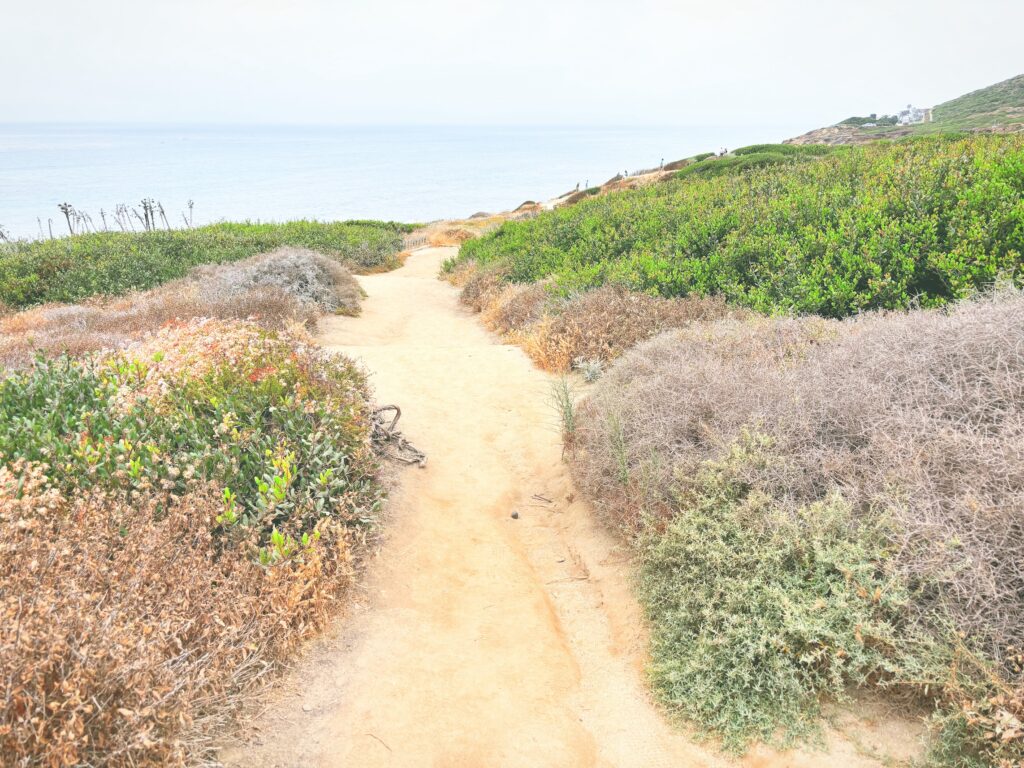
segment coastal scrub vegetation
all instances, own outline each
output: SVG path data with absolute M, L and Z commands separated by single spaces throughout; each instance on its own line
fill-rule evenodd
M 927 764 L 958 768 L 1013 767 L 1024 761 L 1024 585 L 1022 580 L 1024 471 L 1024 138 L 1018 135 L 932 138 L 850 147 L 752 146 L 727 156 L 688 161 L 670 181 L 589 198 L 466 243 L 444 272 L 484 321 L 551 371 L 577 370 L 596 384 L 580 402 L 557 396 L 567 452 L 578 485 L 636 550 L 640 596 L 652 630 L 650 679 L 663 704 L 738 751 L 754 740 L 782 743 L 814 735 L 823 700 L 846 699 L 857 686 L 883 686 L 933 714 Z
M 484 324 L 511 342 L 520 345 L 536 365 L 548 371 L 565 373 L 581 363 L 600 363 L 613 359 L 637 343 L 668 329 L 686 326 L 689 322 L 742 314 L 742 310 L 730 309 L 720 297 L 691 297 L 669 299 L 628 291 L 618 285 L 561 295 L 549 280 L 525 284 L 507 284 L 498 270 L 480 270 L 472 263 L 459 266 L 448 278 L 463 287 L 462 301 L 480 313 Z
M 222 223 L 188 229 L 133 232 L 94 232 L 47 240 L 0 242 L 0 306 L 19 308 L 50 302 L 72 302 L 95 296 L 115 296 L 152 287 L 184 276 L 192 267 L 240 260 L 286 246 L 305 248 L 334 258 L 358 273 L 398 267 L 397 254 L 402 248 L 403 235 L 413 230 L 412 225 L 365 221 L 341 222 L 292 221 L 283 223 Z
M 834 151 L 831 147 L 820 145 L 759 144 L 741 148 L 723 156 L 707 155 L 699 156 L 679 169 L 676 174 L 676 178 L 684 178 L 690 176 L 702 176 L 711 177 L 734 173 L 738 171 L 767 167 L 783 163 L 817 158 Z
M 383 495 L 367 376 L 352 360 L 318 350 L 306 330 L 324 313 L 357 314 L 362 294 L 350 270 L 388 269 L 399 264 L 404 224 L 294 222 L 283 225 L 224 224 L 187 230 L 81 234 L 59 240 L 0 245 L 0 285 L 7 307 L 0 314 L 0 663 L 7 680 L 0 716 L 0 754 L 13 765 L 204 765 L 212 753 L 211 734 L 224 728 L 246 690 L 267 676 L 294 645 L 323 626 L 371 540 Z
M 997 293 L 943 309 L 867 314 L 848 320 L 751 316 L 691 324 L 639 345 L 618 359 L 574 413 L 571 453 L 575 479 L 603 513 L 634 542 L 640 562 L 640 592 L 652 629 L 652 684 L 666 705 L 741 750 L 752 738 L 783 741 L 812 733 L 822 697 L 845 698 L 851 685 L 877 684 L 910 693 L 935 711 L 934 765 L 1011 767 L 1024 758 L 1024 605 L 1022 601 L 1024 450 L 1024 293 L 1006 287 Z
M 287 248 L 229 263 L 196 267 L 184 277 L 152 289 L 111 299 L 93 299 L 81 304 L 47 304 L 0 317 L 0 368 L 22 368 L 30 365 L 39 352 L 50 357 L 64 353 L 75 355 L 124 348 L 167 323 L 195 318 L 248 319 L 267 329 L 281 330 L 311 325 L 324 313 L 358 314 L 362 292 L 346 266 L 335 259 L 305 249 Z
M 840 318 L 865 310 L 937 306 L 965 297 L 1001 278 L 1021 282 L 1024 269 L 1024 137 L 1013 135 L 953 139 L 933 138 L 851 147 L 753 147 L 726 158 L 710 158 L 682 169 L 687 176 L 640 189 L 596 196 L 526 221 L 506 223 L 495 232 L 464 244 L 458 258 L 446 266 L 449 271 L 464 263 L 474 263 L 482 276 L 491 271 L 510 284 L 550 279 L 561 296 L 610 284 L 658 297 L 721 296 L 730 304 L 765 312 L 811 313 Z M 767 155 L 772 161 L 762 167 L 743 167 L 745 160 L 759 166 Z
M 130 350 L 92 357 L 43 359 L 0 380 L 0 649 L 7 691 L 0 709 L 0 751 L 12 765 L 175 765 L 204 752 L 203 734 L 225 714 L 234 696 L 260 678 L 284 652 L 324 623 L 330 603 L 350 582 L 353 564 L 377 515 L 381 492 L 371 440 L 371 413 L 366 379 L 351 361 L 322 352 L 299 337 L 240 321 L 197 320 L 169 324 Z
M 933 111 L 933 122 L 914 127 L 924 132 L 937 129 L 946 131 L 955 130 L 989 129 L 994 126 L 1019 127 L 1024 123 L 1024 75 L 1019 75 L 1002 82 L 977 90 L 936 106 Z

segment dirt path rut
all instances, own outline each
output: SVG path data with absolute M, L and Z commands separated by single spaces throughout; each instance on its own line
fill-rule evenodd
M 427 469 L 407 469 L 390 504 L 389 533 L 366 578 L 363 596 L 355 608 L 287 674 L 240 745 L 223 752 L 224 763 L 252 768 L 260 766 L 597 767 L 719 766 L 732 763 L 667 726 L 642 685 L 643 641 L 638 609 L 629 592 L 626 555 L 573 495 L 561 456 L 555 413 L 548 405 L 549 377 L 535 369 L 518 348 L 501 344 L 458 304 L 456 291 L 436 279 L 440 261 L 456 249 L 433 248 L 416 251 L 401 270 L 360 279 L 368 295 L 360 318 L 332 318 L 322 322 L 321 344 L 364 360 L 380 401 L 401 404 L 405 434 L 430 457 Z M 833 755 L 755 753 L 742 762 L 751 766 L 874 765 L 851 742 L 833 738 Z

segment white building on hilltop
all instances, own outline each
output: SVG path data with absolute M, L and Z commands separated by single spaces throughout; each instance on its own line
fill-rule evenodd
M 931 108 L 920 109 L 908 104 L 907 109 L 899 112 L 897 116 L 899 125 L 909 125 L 930 122 L 932 118 L 932 112 Z

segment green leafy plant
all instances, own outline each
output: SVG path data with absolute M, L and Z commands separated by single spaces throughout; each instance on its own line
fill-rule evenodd
M 373 522 L 380 495 L 375 479 L 376 463 L 369 446 L 365 378 L 352 363 L 318 354 L 307 347 L 297 353 L 290 337 L 245 323 L 202 323 L 161 331 L 148 348 L 100 359 L 39 359 L 31 369 L 10 374 L 0 382 L 0 460 L 47 463 L 58 486 L 67 492 L 91 487 L 149 494 L 180 494 L 196 483 L 213 482 L 223 489 L 223 508 L 214 521 L 225 530 L 238 525 L 255 529 L 263 540 L 283 526 L 296 533 L 312 531 L 322 517 L 342 515 L 355 526 Z
M 49 240 L 0 242 L 0 302 L 15 308 L 48 302 L 70 302 L 98 295 L 118 295 L 149 288 L 184 276 L 193 266 L 237 261 L 285 246 L 301 247 L 334 257 L 357 272 L 397 266 L 403 235 L 413 227 L 391 222 L 339 222 L 293 221 L 279 224 L 221 223 L 192 229 L 90 233 Z
M 838 495 L 800 509 L 794 516 L 776 505 L 768 495 L 752 492 L 742 479 L 746 464 L 772 461 L 769 444 L 752 434 L 720 462 L 708 462 L 697 478 L 679 478 L 678 511 L 666 524 L 654 519 L 640 539 L 642 600 L 653 629 L 651 674 L 656 691 L 669 708 L 699 723 L 733 749 L 743 749 L 751 739 L 783 743 L 814 733 L 822 695 L 844 699 L 849 685 L 896 675 L 914 637 L 900 617 L 908 596 L 898 581 L 887 577 L 884 570 L 885 537 L 878 528 L 856 524 L 847 504 Z
M 841 318 L 866 310 L 944 305 L 1003 279 L 1024 283 L 1024 136 L 1013 135 L 918 139 L 830 149 L 768 145 L 746 148 L 733 155 L 690 163 L 675 181 L 596 197 L 519 222 L 508 222 L 490 235 L 465 243 L 449 270 L 472 261 L 485 273 L 513 283 L 553 278 L 553 291 L 566 295 L 609 284 L 659 296 L 720 295 L 730 303 L 769 313 L 812 313 Z

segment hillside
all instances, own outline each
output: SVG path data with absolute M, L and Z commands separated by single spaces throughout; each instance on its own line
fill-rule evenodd
M 1024 764 L 1023 620 L 1019 575 L 1024 539 L 1009 521 L 1021 515 L 1024 354 L 1020 341 L 1024 303 L 1024 135 L 923 135 L 850 147 L 757 145 L 669 164 L 628 190 L 610 185 L 464 244 L 444 270 L 485 324 L 549 371 L 566 374 L 551 394 L 562 421 L 565 456 L 580 494 L 623 535 L 638 565 L 637 590 L 649 626 L 649 682 L 661 705 L 732 750 L 816 736 L 825 701 L 843 700 L 857 685 L 898 691 L 929 727 L 921 762 L 895 762 L 937 768 L 1006 768 Z M 992 94 L 974 94 L 939 111 L 947 125 L 995 110 Z
M 225 222 L 198 227 L 173 230 L 89 232 L 56 239 L 0 243 L 0 306 L 22 308 L 47 302 L 72 302 L 100 295 L 114 296 L 147 289 L 185 276 L 192 267 L 237 261 L 285 247 L 307 248 L 334 258 L 358 271 L 396 268 L 395 254 L 401 249 L 403 235 L 411 231 L 412 226 L 388 222 L 357 221 L 339 222 L 292 221 L 278 224 Z
M 880 125 L 876 127 L 865 127 L 859 123 L 869 122 L 868 118 L 850 118 L 838 124 L 814 130 L 785 142 L 789 144 L 859 144 L 881 139 L 896 139 L 908 136 L 960 132 L 1010 133 L 1024 131 L 1024 75 L 1019 75 L 1002 82 L 974 91 L 938 105 L 931 110 L 931 120 L 913 125 Z
M 1024 75 L 1019 75 L 1000 83 L 978 90 L 936 106 L 933 112 L 934 121 L 931 125 L 940 126 L 945 129 L 988 131 L 1002 132 L 997 129 L 1024 130 Z
M 961 298 L 1001 277 L 1021 279 L 1020 210 L 1022 139 L 1014 136 L 987 136 L 954 140 L 941 138 L 831 150 L 818 159 L 795 147 L 789 156 L 767 147 L 746 148 L 729 157 L 703 160 L 679 171 L 677 177 L 639 190 L 596 196 L 525 222 L 507 223 L 488 237 L 466 243 L 459 260 L 472 261 L 503 282 L 521 283 L 551 278 L 563 296 L 609 284 L 667 298 L 692 295 L 721 296 L 730 304 L 765 312 L 813 313 L 839 318 L 870 309 L 900 309 L 911 305 L 936 306 Z

